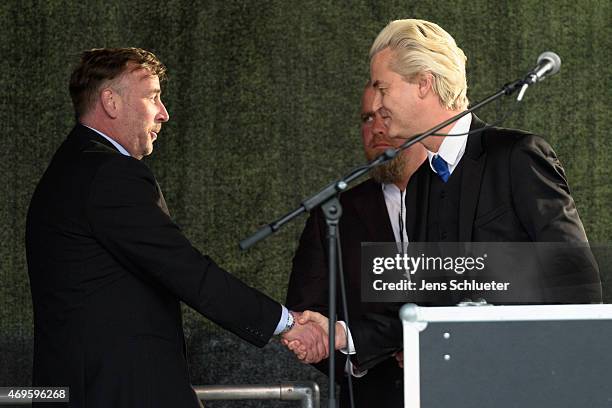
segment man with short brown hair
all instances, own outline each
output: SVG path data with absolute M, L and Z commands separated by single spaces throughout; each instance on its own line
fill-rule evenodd
M 282 334 L 287 339 L 303 339 L 307 344 L 325 344 L 324 330 L 315 325 L 294 325 L 294 315 L 283 306 L 229 274 L 193 247 L 170 217 L 164 198 L 152 172 L 140 159 L 152 152 L 154 142 L 169 116 L 161 98 L 160 80 L 166 72 L 163 64 L 150 52 L 135 48 L 86 50 L 71 77 L 70 88 L 78 123 L 57 151 L 33 194 L 27 218 L 26 248 L 34 311 L 34 361 L 33 384 L 37 386 L 70 386 L 70 407 L 199 407 L 189 379 L 186 360 L 180 301 L 252 344 L 263 348 L 273 334 Z M 325 355 L 325 349 L 320 345 L 315 354 Z

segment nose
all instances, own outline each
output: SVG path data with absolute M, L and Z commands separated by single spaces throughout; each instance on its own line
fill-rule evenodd
M 160 99 L 160 110 L 157 116 L 158 121 L 163 122 L 167 122 L 169 119 L 169 114 L 164 104 L 163 104 Z
M 383 119 L 379 116 L 381 115 L 376 115 L 376 117 L 372 125 L 372 132 L 377 135 L 385 135 L 386 133 L 386 128 Z

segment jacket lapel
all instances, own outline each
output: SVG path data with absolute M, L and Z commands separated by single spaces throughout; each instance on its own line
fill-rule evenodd
M 406 199 L 406 224 L 409 242 L 426 242 L 426 234 L 428 211 L 429 189 L 431 173 L 428 160 L 425 160 L 416 172 L 412 176 L 407 186 Z
M 114 152 L 117 154 L 121 154 L 113 144 L 93 130 L 79 123 L 77 123 L 68 137 L 77 141 L 81 145 L 85 147 L 86 151 L 95 151 L 102 149 Z M 170 216 L 169 211 L 160 187 L 155 179 L 156 191 L 157 195 L 156 202 L 158 206 L 166 215 Z
M 472 239 L 473 223 L 475 218 L 479 197 L 483 172 L 486 161 L 486 155 L 483 148 L 483 131 L 469 135 L 465 153 L 462 159 L 463 163 L 463 173 L 461 183 L 461 194 L 459 206 L 459 241 L 464 242 L 470 242 Z M 484 127 L 485 123 L 472 114 L 472 123 L 469 130 L 478 129 Z

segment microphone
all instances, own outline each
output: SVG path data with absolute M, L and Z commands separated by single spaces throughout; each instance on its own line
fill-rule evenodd
M 556 74 L 560 69 L 561 63 L 561 59 L 556 53 L 549 51 L 543 53 L 539 56 L 537 60 L 537 64 L 535 68 L 527 74 L 525 81 L 528 85 L 532 85 L 538 82 L 544 80 L 548 76 Z
M 543 80 L 548 76 L 556 74 L 560 69 L 561 63 L 561 59 L 555 52 L 548 51 L 541 54 L 538 58 L 536 67 L 534 68 L 527 74 L 523 80 L 519 80 L 512 83 L 505 87 L 506 94 L 512 93 L 519 85 L 521 88 L 517 97 L 517 101 L 522 101 L 523 98 L 528 86 Z

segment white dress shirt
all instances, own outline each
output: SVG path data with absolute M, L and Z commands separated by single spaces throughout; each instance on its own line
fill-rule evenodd
M 448 165 L 450 175 L 459 163 L 464 154 L 468 138 L 468 135 L 463 135 L 461 136 L 448 136 L 444 138 L 437 152 L 435 153 L 427 150 L 428 160 L 432 171 L 437 173 L 432 164 L 432 160 L 437 153 Z M 467 133 L 470 129 L 473 114 L 469 113 L 457 121 L 448 133 L 450 135 Z

